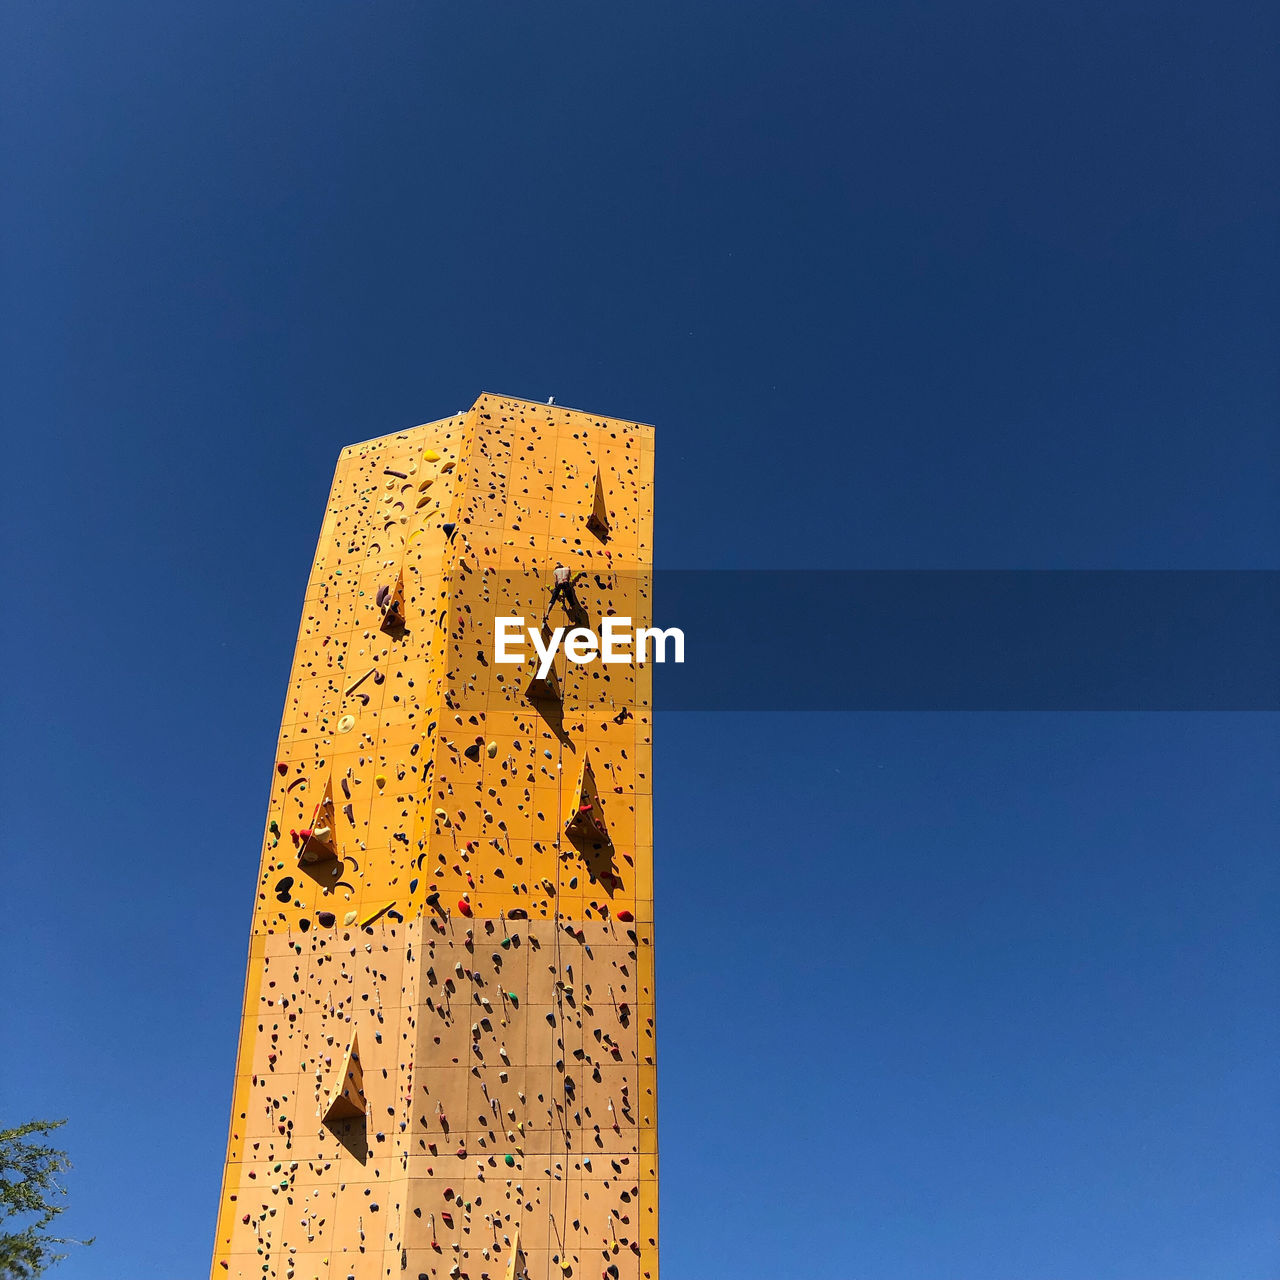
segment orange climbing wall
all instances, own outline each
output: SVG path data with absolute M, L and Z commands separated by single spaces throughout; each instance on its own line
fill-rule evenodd
M 537 626 L 557 559 L 586 576 L 577 593 L 593 624 L 610 612 L 647 620 L 652 514 L 652 427 L 484 394 L 469 412 L 342 450 L 305 599 L 283 717 L 264 833 L 212 1277 L 291 1279 L 657 1277 L 657 1184 L 651 827 L 651 714 L 647 667 L 557 664 L 560 698 L 529 697 L 530 670 L 493 663 L 492 613 L 525 611 Z

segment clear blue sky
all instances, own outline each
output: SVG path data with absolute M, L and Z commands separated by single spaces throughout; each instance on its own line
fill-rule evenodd
M 459 410 L 486 388 L 657 423 L 658 562 L 668 567 L 1227 568 L 1280 566 L 1280 201 L 1275 7 L 1259 3 L 900 4 L 732 3 L 69 3 L 11 0 L 0 13 L 6 587 L 0 968 L 0 1123 L 63 1114 L 76 1166 L 65 1227 L 100 1241 L 61 1265 L 62 1280 L 193 1280 L 208 1272 L 260 824 L 299 605 L 333 462 L 341 445 Z M 664 1276 L 936 1280 L 1273 1280 L 1280 1264 L 1278 717 L 1259 714 L 670 715 L 659 719 L 656 769 Z

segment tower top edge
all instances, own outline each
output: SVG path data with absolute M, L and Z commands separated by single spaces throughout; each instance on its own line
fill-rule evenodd
M 653 424 L 556 403 L 547 403 L 526 398 L 493 391 L 483 391 L 471 408 L 476 409 L 487 399 L 500 400 L 545 410 L 559 410 L 566 413 L 638 429 L 651 434 L 655 429 Z
M 429 427 L 439 427 L 449 422 L 464 419 L 487 401 L 500 401 L 540 409 L 546 409 L 589 419 L 601 425 L 610 424 L 624 428 L 633 429 L 645 436 L 652 436 L 656 432 L 653 424 L 596 413 L 566 405 L 550 404 L 496 392 L 484 391 L 468 409 L 446 416 L 360 440 L 349 442 L 341 447 L 340 454 L 347 455 L 351 451 L 409 435 Z

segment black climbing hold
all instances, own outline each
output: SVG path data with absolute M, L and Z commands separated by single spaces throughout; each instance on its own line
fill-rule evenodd
M 328 912 L 320 912 L 317 917 L 318 923 L 323 927 L 328 928 L 333 927 L 336 922 L 336 917 L 334 913 Z

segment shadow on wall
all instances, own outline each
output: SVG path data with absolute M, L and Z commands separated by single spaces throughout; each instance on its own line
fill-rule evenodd
M 326 1120 L 324 1124 L 345 1150 L 363 1165 L 367 1162 L 369 1150 L 367 1131 L 367 1117 L 363 1114 L 356 1117 Z

